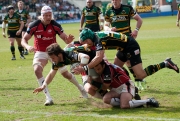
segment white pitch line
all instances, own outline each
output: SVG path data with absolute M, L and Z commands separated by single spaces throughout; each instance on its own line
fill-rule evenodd
M 159 117 L 159 118 L 152 117 L 148 117 L 142 116 L 144 117 L 132 116 L 126 116 L 110 115 L 105 115 L 107 114 L 103 115 L 104 114 L 100 115 L 96 113 L 90 113 L 92 114 L 85 113 L 81 113 L 65 112 L 52 113 L 46 112 L 35 112 L 37 111 L 33 112 L 20 112 L 5 110 L 0 110 L 1 113 L 5 113 L 20 114 L 24 113 L 29 114 L 35 114 L 46 115 L 46 117 L 52 116 L 54 115 L 59 116 L 57 115 L 62 116 L 85 116 L 83 117 L 89 116 L 101 118 L 102 116 L 102 118 L 105 117 L 110 118 L 129 119 L 134 119 L 147 120 L 151 120 L 162 121 L 160 120 L 167 121 L 180 121 L 180 119 L 176 118 L 163 118 Z M 40 117 L 37 116 L 35 116 L 31 118 L 26 118 L 18 120 L 19 121 L 21 121 L 29 119 L 35 119 Z

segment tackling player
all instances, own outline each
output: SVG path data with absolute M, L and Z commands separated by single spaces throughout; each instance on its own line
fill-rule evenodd
M 129 36 L 127 36 L 121 33 L 111 32 L 107 31 L 97 32 L 95 33 L 93 32 L 89 29 L 84 29 L 80 34 L 80 40 L 81 44 L 95 45 L 96 47 L 96 55 L 90 63 L 82 68 L 81 67 L 77 67 L 76 66 L 75 71 L 80 72 L 86 71 L 89 68 L 93 68 L 99 63 L 102 61 L 104 53 L 105 50 L 111 48 L 117 49 L 119 50 L 116 55 L 118 57 L 120 56 L 118 65 L 122 65 L 119 67 L 123 67 L 124 63 L 128 60 L 129 60 L 132 66 L 133 71 L 134 71 L 137 78 L 143 80 L 144 78 L 153 74 L 161 69 L 165 68 L 165 67 L 173 70 L 179 73 L 179 69 L 177 65 L 174 64 L 171 60 L 171 58 L 168 58 L 162 62 L 158 64 L 152 65 L 150 65 L 144 69 L 143 70 L 142 63 L 140 49 L 139 45 L 135 39 Z M 121 55 L 123 52 L 123 56 Z

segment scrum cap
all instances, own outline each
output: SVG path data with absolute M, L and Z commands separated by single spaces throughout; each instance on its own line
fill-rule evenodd
M 80 34 L 80 41 L 86 41 L 84 40 L 89 39 L 93 40 L 94 36 L 94 32 L 87 28 L 86 28 L 82 30 Z
M 45 14 L 46 13 L 51 12 L 52 14 L 52 10 L 48 5 L 47 7 L 46 5 L 42 7 L 41 11 L 41 15 Z

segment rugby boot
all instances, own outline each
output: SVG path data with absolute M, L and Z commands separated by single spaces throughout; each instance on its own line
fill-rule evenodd
M 25 55 L 20 55 L 21 60 L 22 59 L 27 59 L 23 56 Z
M 16 57 L 14 56 L 10 59 L 12 60 L 16 60 Z
M 157 107 L 155 108 L 159 107 L 159 104 L 157 100 L 154 99 L 156 98 L 148 98 L 149 100 L 149 102 L 147 102 L 147 107 Z
M 165 65 L 167 68 L 175 70 L 178 74 L 179 73 L 179 69 L 178 66 L 171 61 L 171 58 L 167 58 L 164 62 L 165 62 Z
M 53 100 L 50 100 L 48 98 L 44 104 L 45 106 L 49 106 L 54 104 Z

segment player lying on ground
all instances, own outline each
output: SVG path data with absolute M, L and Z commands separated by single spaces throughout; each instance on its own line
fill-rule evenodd
M 103 97 L 104 104 L 105 103 L 110 104 L 113 106 L 119 106 L 124 109 L 127 108 L 133 108 L 141 106 L 146 104 L 149 106 L 155 107 L 159 107 L 159 103 L 153 98 L 149 98 L 145 100 L 132 100 L 135 95 L 135 87 L 134 83 L 129 77 L 123 69 L 116 65 L 108 63 L 103 60 L 104 61 L 102 61 L 94 67 L 95 71 L 100 75 L 100 81 L 96 82 L 98 81 L 91 80 L 91 83 L 94 83 L 94 88 L 98 89 L 96 90 L 101 90 L 105 92 L 108 90 L 106 89 L 110 89 L 110 91 L 106 93 Z
M 46 48 L 46 51 L 51 59 L 52 59 L 52 68 L 46 77 L 44 83 L 43 81 L 43 85 L 37 88 L 32 92 L 34 93 L 38 93 L 45 89 L 50 82 L 51 84 L 51 80 L 52 81 L 58 70 L 61 74 L 75 85 L 77 86 L 81 93 L 84 98 L 88 98 L 88 96 L 86 92 L 83 87 L 84 86 L 78 85 L 80 84 L 76 81 L 72 81 L 70 80 L 75 79 L 74 75 L 71 73 L 69 73 L 65 65 L 69 65 L 74 63 L 79 62 L 82 64 L 87 64 L 89 60 L 89 56 L 82 53 L 78 53 L 73 51 L 65 51 L 56 43 L 54 43 L 50 45 Z

